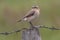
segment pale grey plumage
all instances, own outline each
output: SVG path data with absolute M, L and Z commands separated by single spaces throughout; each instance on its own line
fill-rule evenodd
M 38 6 L 32 6 L 32 8 L 22 19 L 17 22 L 20 22 L 22 20 L 30 22 L 31 21 L 34 19 L 35 19 L 39 16 L 40 12 L 40 10 Z

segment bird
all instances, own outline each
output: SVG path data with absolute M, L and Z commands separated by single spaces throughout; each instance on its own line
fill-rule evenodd
M 19 22 L 23 21 L 27 21 L 32 25 L 33 25 L 31 21 L 36 19 L 38 16 L 39 18 L 40 12 L 39 6 L 32 6 L 31 10 L 29 10 L 25 16 L 20 20 L 17 21 Z

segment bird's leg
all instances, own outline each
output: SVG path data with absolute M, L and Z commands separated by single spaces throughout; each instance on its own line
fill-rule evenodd
M 31 23 L 33 22 L 29 22 L 29 23 L 31 26 L 31 28 L 34 28 L 33 24 Z

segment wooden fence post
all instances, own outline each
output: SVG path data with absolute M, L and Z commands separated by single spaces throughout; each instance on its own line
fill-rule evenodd
M 22 31 L 22 40 L 41 40 L 41 36 L 40 36 L 38 28 L 31 28 L 33 29 L 29 28 L 31 29 L 26 29 Z

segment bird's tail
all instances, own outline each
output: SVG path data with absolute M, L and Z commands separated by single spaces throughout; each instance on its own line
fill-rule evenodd
M 16 22 L 21 22 L 23 20 L 19 20 Z
M 17 22 L 26 21 L 28 19 L 26 18 L 22 18 L 22 19 L 17 21 Z

